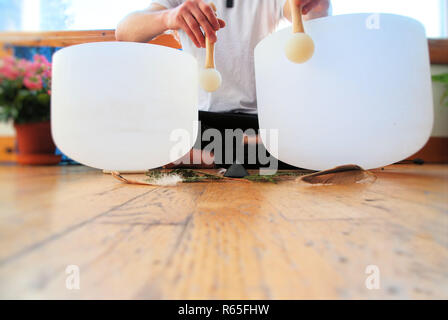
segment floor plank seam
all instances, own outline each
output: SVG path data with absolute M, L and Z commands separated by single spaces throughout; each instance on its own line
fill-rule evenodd
M 22 257 L 54 241 L 59 239 L 88 224 L 89 224 L 113 211 L 126 205 L 156 190 L 154 189 L 134 197 L 128 200 L 123 203 L 93 217 L 83 221 L 75 225 L 71 226 L 60 232 L 52 235 L 36 243 L 24 248 L 13 254 L 5 258 L 0 260 L 0 267 L 3 267 L 9 263 Z

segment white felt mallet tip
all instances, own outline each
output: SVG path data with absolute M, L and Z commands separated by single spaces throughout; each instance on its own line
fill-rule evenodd
M 200 84 L 203 89 L 208 92 L 213 92 L 217 90 L 221 85 L 222 81 L 222 78 L 220 72 L 213 68 L 206 68 L 208 69 L 204 69 L 200 72 L 199 79 Z
M 291 62 L 296 63 L 303 63 L 307 61 L 313 57 L 315 47 L 314 42 L 310 36 L 304 33 L 293 33 L 290 38 L 285 45 L 285 53 L 287 57 Z

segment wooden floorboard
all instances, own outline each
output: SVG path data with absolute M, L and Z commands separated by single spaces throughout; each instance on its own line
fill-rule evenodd
M 153 187 L 126 185 L 96 170 L 78 166 L 37 167 L 0 166 L 0 298 L 40 298 L 79 299 L 83 298 L 218 299 L 308 299 L 312 298 L 355 299 L 448 298 L 448 165 L 397 165 L 374 171 L 378 178 L 374 183 L 343 186 L 310 186 L 290 180 L 276 184 L 262 183 L 223 182 L 182 184 L 176 187 Z M 80 290 L 67 290 L 65 268 L 70 265 L 80 266 Z M 366 289 L 366 268 L 371 264 L 380 269 L 380 290 Z

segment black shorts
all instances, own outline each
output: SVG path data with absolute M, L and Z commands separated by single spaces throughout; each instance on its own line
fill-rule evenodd
M 199 118 L 201 129 L 198 133 L 200 135 L 197 140 L 195 146 L 196 149 L 203 149 L 213 141 L 202 141 L 203 133 L 208 129 L 214 129 L 218 130 L 222 138 L 222 162 L 215 158 L 216 166 L 227 167 L 233 163 L 241 163 L 247 168 L 252 168 L 269 167 L 270 165 L 265 162 L 266 157 L 271 157 L 262 143 L 250 147 L 246 144 L 233 138 L 232 141 L 226 141 L 226 136 L 225 132 L 227 128 L 232 130 L 241 129 L 244 133 L 253 134 L 258 134 L 259 130 L 259 124 L 257 115 L 238 113 L 219 113 L 215 112 L 199 111 Z M 293 167 L 276 160 L 280 169 L 293 169 Z M 238 147 L 244 148 L 244 155 L 238 155 L 236 151 Z M 256 149 L 257 156 L 249 156 L 249 153 Z M 232 159 L 230 164 L 228 160 Z

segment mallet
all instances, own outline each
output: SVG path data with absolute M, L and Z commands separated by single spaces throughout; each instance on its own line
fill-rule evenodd
M 206 36 L 206 55 L 205 68 L 200 72 L 199 79 L 200 84 L 203 89 L 208 92 L 213 92 L 217 90 L 221 86 L 222 80 L 221 74 L 217 71 L 215 67 L 214 56 L 214 52 L 215 44 L 210 42 Z M 212 3 L 210 3 L 211 6 L 216 13 L 216 6 Z
M 310 36 L 305 33 L 303 24 L 302 15 L 302 6 L 298 7 L 295 3 L 295 0 L 289 0 L 293 26 L 293 33 L 291 37 L 287 42 L 284 49 L 287 57 L 291 62 L 296 63 L 303 63 L 309 60 L 313 56 L 314 52 L 314 43 Z

